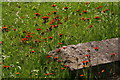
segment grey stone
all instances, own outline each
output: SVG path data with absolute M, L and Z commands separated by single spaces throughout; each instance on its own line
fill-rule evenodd
M 50 55 L 54 57 L 60 57 L 60 58 L 65 64 L 66 65 L 70 66 L 69 67 L 69 68 L 74 69 L 79 69 L 83 68 L 82 64 L 83 65 L 82 61 L 89 60 L 90 60 L 90 64 L 91 66 L 95 66 L 99 64 L 103 64 L 112 62 L 116 61 L 120 61 L 120 52 L 118 50 L 120 47 L 118 46 L 118 42 L 119 38 L 111 38 L 113 39 L 109 39 L 100 41 L 95 41 L 84 43 L 80 43 L 76 45 L 69 45 L 65 47 L 68 47 L 64 49 L 62 48 L 58 48 L 62 50 L 61 51 L 60 53 L 56 53 L 58 52 L 55 50 L 49 52 L 48 55 Z M 99 48 L 98 51 L 97 51 L 93 48 L 97 47 Z M 89 58 L 85 56 L 86 54 L 90 55 L 90 58 Z M 112 57 L 111 53 L 116 53 L 115 57 L 114 54 Z M 87 51 L 88 50 L 90 51 Z

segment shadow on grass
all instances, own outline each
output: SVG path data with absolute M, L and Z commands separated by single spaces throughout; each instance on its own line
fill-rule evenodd
M 80 76 L 80 74 L 84 74 L 83 71 L 83 69 L 76 70 L 70 71 L 70 76 L 72 77 L 68 80 L 118 80 L 118 76 L 120 79 L 120 61 L 116 61 L 114 62 L 105 64 L 101 64 L 96 66 L 91 67 L 91 68 L 86 70 L 85 68 L 86 72 L 89 73 L 93 74 L 92 75 L 92 77 L 91 79 L 89 75 L 87 75 L 87 78 L 84 78 L 84 76 Z M 78 75 L 76 74 L 77 72 L 78 74 Z M 77 75 L 78 77 L 75 76 Z M 91 69 L 91 72 L 90 71 Z

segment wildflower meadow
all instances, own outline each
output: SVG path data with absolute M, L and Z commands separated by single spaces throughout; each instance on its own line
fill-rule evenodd
M 66 78 L 69 80 L 71 79 L 70 71 L 67 65 L 64 65 L 64 63 L 62 63 L 62 60 L 56 61 L 59 57 L 53 57 L 47 54 L 50 51 L 61 47 L 65 48 L 64 46 L 81 43 L 93 41 L 97 41 L 114 38 L 120 37 L 120 33 L 118 33 L 119 27 L 118 17 L 119 11 L 118 2 L 2 2 L 2 26 L 0 29 L 2 32 L 2 38 L 0 42 L 0 46 L 2 47 L 2 63 L 0 63 L 2 67 L 2 78 L 40 78 L 38 79 L 47 78 L 57 78 L 61 80 L 61 79 Z M 87 78 L 84 74 L 80 74 L 78 73 L 79 78 Z M 105 73 L 105 69 L 100 72 Z M 94 74 L 91 78 L 95 78 Z M 57 52 L 61 51 L 58 49 Z M 95 80 L 93 79 L 87 79 L 90 80 Z M 87 57 L 90 55 L 86 55 Z M 99 71 L 98 74 L 100 74 Z

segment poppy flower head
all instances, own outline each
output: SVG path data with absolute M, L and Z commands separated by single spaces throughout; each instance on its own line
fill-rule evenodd
M 102 73 L 98 72 L 98 76 L 99 75 Z
M 54 59 L 58 59 L 58 57 L 54 57 Z
M 5 65 L 1 67 L 6 68 L 8 67 Z
M 21 17 L 24 18 L 24 16 Z
M 101 11 L 104 13 L 105 13 L 105 10 Z
M 85 75 L 81 74 L 82 75 L 78 75 L 82 77 Z
M 57 11 L 53 11 L 53 12 L 55 15 Z
M 70 7 L 65 7 L 63 8 L 67 10 L 69 8 Z
M 54 73 L 49 73 L 51 75 Z
M 57 52 L 60 52 L 61 50 L 62 49 L 57 49 L 56 53 Z
M 33 13 L 37 16 L 40 16 L 42 14 L 37 13 Z
M 49 37 L 47 38 L 52 39 L 54 37 Z
M 56 7 L 55 3 L 54 5 L 53 3 L 52 7 Z
M 81 20 L 84 20 L 84 17 L 82 17 Z
M 49 15 L 50 15 L 50 13 L 46 14 Z
M 91 55 L 86 55 L 84 56 L 89 57 Z
M 117 53 L 112 53 L 109 55 L 113 56 L 117 55 Z
M 102 6 L 99 6 L 99 8 L 102 8 Z
M 44 75 L 48 76 L 50 74 L 47 73 Z
M 59 34 L 60 36 L 61 38 L 63 34 Z
M 99 9 L 99 7 L 96 7 L 96 9 Z
M 16 31 L 16 29 L 13 30 Z
M 45 41 L 47 38 L 44 38 Z
M 61 45 L 64 43 L 59 43 Z
M 53 56 L 49 56 L 48 54 L 47 58 L 49 58 Z
M 18 72 L 16 72 L 16 74 L 21 74 Z
M 81 10 L 76 10 L 78 12 Z
M 63 70 L 66 68 L 61 68 Z
M 90 25 L 89 28 L 92 28 L 94 26 Z
M 105 70 L 104 69 L 100 72 L 104 72 Z
M 57 28 L 58 26 L 59 25 L 54 25 L 54 28 Z
M 78 14 L 81 15 L 82 15 L 82 13 Z
M 35 20 L 37 17 L 34 17 Z
M 108 9 L 104 10 L 106 11 L 110 10 Z
M 66 49 L 68 47 L 63 47 L 61 48 Z
M 95 50 L 98 51 L 99 47 L 94 47 Z
M 86 5 L 90 3 L 86 2 L 85 5 L 86 3 Z
M 50 18 L 47 16 L 42 17 L 43 20 L 46 20 Z
M 85 10 L 82 12 L 87 13 L 87 11 Z
M 95 19 L 99 19 L 101 17 L 97 16 L 96 15 Z
M 38 31 L 43 30 L 41 28 L 37 28 L 39 29 L 35 29 Z
M 33 53 L 36 51 L 31 51 Z

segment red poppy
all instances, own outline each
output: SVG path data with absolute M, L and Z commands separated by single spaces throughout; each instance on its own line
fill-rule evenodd
M 51 75 L 54 73 L 49 73 Z
M 58 59 L 58 57 L 54 57 L 54 59 Z
M 70 67 L 68 65 L 64 65 L 64 67 Z
M 98 72 L 98 75 L 100 75 L 100 72 Z
M 50 18 L 47 16 L 42 17 L 43 20 L 46 20 Z
M 47 58 L 53 57 L 51 56 L 47 56 Z
M 70 7 L 65 7 L 63 8 L 67 10 L 69 8 Z
M 59 34 L 60 36 L 61 38 L 63 34 Z
M 82 75 L 78 75 L 82 77 L 85 75 L 81 74 Z
M 6 64 L 5 66 L 4 64 L 3 68 L 7 68 Z
M 62 44 L 64 43 L 60 43 L 58 44 Z
M 99 9 L 99 7 L 96 7 L 96 9 Z
M 54 25 L 54 28 L 57 28 L 58 26 L 59 25 Z
M 58 60 L 57 62 L 62 62 L 62 60 Z
M 104 72 L 105 70 L 104 69 L 100 72 Z
M 66 49 L 68 47 L 63 47 L 61 48 Z
M 43 38 L 46 40 L 48 38 Z
M 18 72 L 16 72 L 16 74 L 21 74 Z
M 99 6 L 99 8 L 102 8 L 102 6 Z
M 78 12 L 81 10 L 76 10 Z
M 23 15 L 22 18 L 24 18 Z
M 101 17 L 97 16 L 96 15 L 95 19 L 99 19 Z
M 95 50 L 98 50 L 100 48 L 98 47 L 94 47 Z
M 110 10 L 108 9 L 104 10 L 106 11 Z
M 33 53 L 36 51 L 31 51 Z
M 59 17 L 57 14 L 54 18 L 55 19 Z
M 105 13 L 105 10 L 101 11 L 104 13 Z
M 45 75 L 49 75 L 47 72 Z
M 16 29 L 13 30 L 16 31 Z
M 85 5 L 86 3 L 86 5 L 90 3 L 86 2 Z
M 0 45 L 1 44 L 4 42 L 0 41 Z
M 26 38 L 22 38 L 22 41 L 26 41 L 24 40 L 28 41 L 28 39 Z
M 118 53 L 112 53 L 110 55 L 114 56 Z
M 56 7 L 55 3 L 54 5 L 53 3 L 52 7 Z
M 43 41 L 46 42 L 48 41 Z
M 90 18 L 86 18 L 86 20 L 90 20 Z
M 90 61 L 87 60 L 86 61 L 82 61 L 82 63 L 86 63 Z
M 47 14 L 50 15 L 50 13 Z
M 54 37 L 49 37 L 47 38 L 52 39 Z
M 51 24 L 53 24 L 53 22 L 48 23 Z
M 87 13 L 86 9 L 85 11 L 82 12 Z
M 53 11 L 53 12 L 55 15 L 57 11 Z
M 60 52 L 61 50 L 62 49 L 57 49 L 56 53 L 57 52 Z
M 86 55 L 84 56 L 89 57 L 91 55 Z
M 37 28 L 39 29 L 35 29 L 38 31 L 43 30 L 41 28 Z
M 82 13 L 78 14 L 81 15 L 82 15 Z
M 90 25 L 89 28 L 92 28 L 92 25 Z
M 37 13 L 33 13 L 37 16 L 40 16 L 42 14 Z
M 12 66 L 7 66 L 8 68 Z
M 63 70 L 66 68 L 61 68 Z
M 60 21 L 60 19 L 57 19 L 57 21 Z
M 83 17 L 80 19 L 83 20 L 85 18 Z
M 34 17 L 35 20 L 37 17 Z

